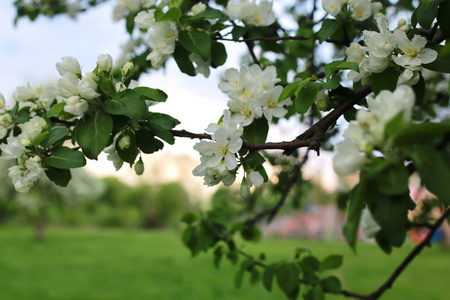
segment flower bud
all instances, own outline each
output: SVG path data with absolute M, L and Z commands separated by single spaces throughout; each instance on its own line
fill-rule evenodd
M 31 142 L 29 138 L 22 138 L 21 140 L 21 144 L 25 147 L 30 146 L 31 144 Z
M 81 77 L 81 68 L 79 63 L 76 58 L 71 57 L 67 56 L 62 58 L 62 62 L 56 63 L 56 67 L 61 76 L 63 76 L 69 73 L 72 74 L 76 75 L 77 77 Z
M 241 184 L 240 191 L 240 193 L 241 197 L 246 198 L 250 195 L 250 186 L 246 179 L 244 178 Z
M 195 15 L 202 13 L 206 9 L 206 5 L 205 4 L 200 2 L 200 3 L 195 4 L 197 5 L 192 6 L 191 10 L 194 16 Z
M 134 68 L 134 64 L 131 62 L 127 62 L 123 67 L 123 76 L 125 76 L 125 77 L 130 75 Z
M 142 175 L 144 171 L 144 165 L 142 159 L 138 159 L 140 160 L 134 165 L 134 168 L 136 175 Z
M 98 70 L 101 74 L 101 72 L 105 72 L 108 73 L 112 68 L 112 57 L 108 54 L 102 54 L 98 56 L 97 61 Z
M 319 109 L 321 111 L 327 111 L 331 109 L 332 107 L 331 103 L 327 94 L 320 92 L 317 95 L 317 109 Z
M 128 135 L 123 136 L 118 142 L 118 145 L 121 150 L 129 148 L 131 143 L 130 138 Z
M 406 20 L 402 18 L 398 21 L 397 27 L 400 28 L 406 25 Z

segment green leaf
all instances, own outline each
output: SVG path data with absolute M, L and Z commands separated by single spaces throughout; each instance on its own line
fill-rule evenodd
M 127 163 L 133 164 L 136 158 L 139 153 L 136 142 L 136 137 L 134 133 L 130 130 L 126 130 L 125 132 L 120 135 L 119 136 L 116 143 L 115 148 L 119 156 L 124 162 L 129 162 Z M 123 138 L 128 139 L 129 142 L 127 147 L 122 148 L 120 147 L 121 141 Z
M 296 299 L 299 292 L 300 285 L 298 280 L 300 272 L 298 268 L 292 263 L 282 263 L 277 270 L 276 275 L 277 282 L 279 286 L 285 295 L 290 299 Z
M 214 265 L 218 270 L 220 266 L 220 262 L 223 256 L 223 253 L 222 246 L 219 246 L 215 249 L 214 254 L 214 262 L 213 260 Z
M 332 75 L 323 85 L 323 88 L 326 89 L 333 90 L 331 89 L 336 89 L 340 84 L 341 79 L 339 75 L 338 74 L 334 74 L 336 75 Z
M 173 56 L 181 72 L 182 72 L 190 76 L 196 76 L 195 68 L 192 62 L 189 58 L 190 52 L 186 50 L 183 46 L 178 43 L 177 43 L 174 51 Z
M 28 106 L 26 106 L 18 111 L 17 114 L 14 119 L 15 123 L 21 124 L 24 123 L 28 122 L 31 119 L 30 114 L 30 110 Z
M 210 58 L 211 52 L 211 38 L 209 34 L 203 31 L 192 30 L 194 31 L 184 31 L 180 32 L 179 37 L 179 41 L 184 48 L 190 52 L 198 54 L 206 61 Z
M 67 147 L 61 147 L 56 150 L 48 157 L 45 160 L 48 166 L 60 169 L 66 169 L 83 167 L 86 163 L 86 160 L 84 156 L 81 152 L 71 149 Z
M 37 146 L 38 145 L 43 141 L 49 136 L 49 132 L 48 131 L 44 131 L 41 133 L 33 139 L 32 144 L 33 146 Z
M 261 239 L 262 235 L 261 232 L 258 227 L 254 226 L 245 226 L 240 232 L 243 239 L 247 241 L 257 242 Z
M 252 151 L 254 152 L 249 152 L 249 154 L 245 156 L 245 162 L 248 166 L 252 168 L 256 168 L 257 166 L 261 166 L 265 161 L 264 157 L 260 154 L 258 153 L 260 152 Z
M 127 116 L 136 120 L 142 120 L 147 116 L 148 108 L 146 104 L 144 99 L 135 91 L 130 89 L 126 89 L 114 95 L 114 97 L 105 101 L 103 105 L 104 110 L 108 113 L 115 115 L 123 115 Z
M 234 284 L 235 288 L 240 288 L 242 285 L 243 277 L 244 273 L 242 269 L 239 269 L 235 275 L 234 278 Z
M 400 129 L 394 137 L 393 140 L 395 144 L 401 146 L 421 143 L 426 144 L 434 138 L 438 137 L 442 137 L 446 134 L 450 133 L 450 124 L 442 123 L 438 123 L 427 122 L 419 124 L 412 123 L 404 126 Z
M 311 273 L 315 272 L 319 270 L 320 264 L 319 260 L 315 257 L 310 255 L 305 257 L 301 260 L 301 264 L 302 268 L 305 272 Z
M 273 290 L 272 289 L 272 286 L 273 278 L 276 273 L 276 271 L 278 267 L 278 263 L 276 263 L 274 264 L 268 265 L 265 269 L 263 275 L 263 284 L 265 288 L 269 291 Z
M 279 97 L 278 102 L 280 102 L 284 100 L 293 95 L 297 90 L 299 86 L 302 81 L 297 81 L 293 82 L 284 87 L 282 92 Z
M 303 114 L 307 112 L 310 107 L 314 102 L 319 91 L 322 85 L 319 83 L 311 83 L 303 88 L 298 94 L 298 95 L 295 100 L 295 107 L 298 113 Z
M 360 183 L 354 187 L 350 194 L 349 201 L 349 206 L 346 224 L 344 225 L 343 234 L 351 248 L 355 250 L 358 234 L 360 219 L 362 211 L 365 205 L 364 201 L 367 188 L 365 181 L 360 181 Z M 361 175 L 363 177 L 363 171 Z
M 71 171 L 68 169 L 62 169 L 54 168 L 50 166 L 47 166 L 45 170 L 46 175 L 50 181 L 54 182 L 57 186 L 67 187 L 67 186 L 71 179 Z
M 162 127 L 168 130 L 169 130 L 180 124 L 180 121 L 168 115 L 161 113 L 157 113 L 149 112 L 148 115 L 147 120 L 153 124 L 157 124 Z
M 392 68 L 387 68 L 386 70 L 380 73 L 372 73 L 370 76 L 372 89 L 375 94 L 377 94 L 382 90 L 388 90 L 393 91 L 396 89 L 397 85 L 398 78 L 400 74 L 399 73 L 396 69 Z
M 70 130 L 65 127 L 53 127 L 48 136 L 40 143 L 41 146 L 45 148 L 50 148 L 55 143 L 61 140 L 68 135 L 69 131 Z
M 359 65 L 357 62 L 339 61 L 333 61 L 325 66 L 325 72 L 327 80 L 330 79 L 331 75 L 336 71 L 339 70 L 353 70 L 357 72 L 359 72 Z
M 269 126 L 267 121 L 263 116 L 262 118 L 256 119 L 249 125 L 245 127 L 244 126 L 244 131 L 242 137 L 245 141 L 252 143 L 264 143 L 266 140 L 269 128 Z
M 328 270 L 333 269 L 339 268 L 342 265 L 343 261 L 343 256 L 341 255 L 328 255 L 320 264 L 320 271 Z
M 326 292 L 334 294 L 340 294 L 342 289 L 342 286 L 340 281 L 337 277 L 333 276 L 330 276 L 326 278 L 321 280 L 321 285 L 322 287 L 325 291 Z
M 338 30 L 339 26 L 339 22 L 335 19 L 325 19 L 323 22 L 321 27 L 317 34 L 320 43 L 321 43 L 330 37 Z
M 137 87 L 132 90 L 136 91 L 139 94 L 146 100 L 150 100 L 158 102 L 165 102 L 167 99 L 167 94 L 161 90 L 147 87 Z
M 179 8 L 175 7 L 171 7 L 165 14 L 161 15 L 155 15 L 155 18 L 157 22 L 162 21 L 176 21 L 180 18 L 182 14 Z
M 411 154 L 414 165 L 419 173 L 420 176 L 427 189 L 434 194 L 441 201 L 447 206 L 450 205 L 450 189 L 448 185 L 450 177 L 450 170 L 441 152 L 439 152 L 431 145 L 416 145 Z
M 141 129 L 136 131 L 136 143 L 139 149 L 143 152 L 147 154 L 150 154 L 160 150 L 164 147 L 164 143 L 154 137 L 153 133 L 146 129 Z
M 235 41 L 236 40 L 243 36 L 247 33 L 248 29 L 247 27 L 235 26 L 234 25 L 232 32 L 232 37 Z
M 115 88 L 113 82 L 109 79 L 103 76 L 99 76 L 98 86 L 99 86 L 101 91 L 106 95 L 110 97 L 112 97 L 115 93 Z
M 154 135 L 159 137 L 165 141 L 170 144 L 173 144 L 175 140 L 174 137 L 170 131 L 165 128 L 161 126 L 155 122 L 149 120 L 148 127 Z
M 47 115 L 48 118 L 54 117 L 58 117 L 59 115 L 63 110 L 66 104 L 65 102 L 61 102 L 54 105 L 48 110 Z
M 199 220 L 199 215 L 193 212 L 186 212 L 186 214 L 185 212 L 181 218 L 181 221 L 189 225 L 193 224 L 195 221 Z
M 418 22 L 423 28 L 430 29 L 438 13 L 438 9 L 439 3 L 442 1 L 433 1 L 427 5 L 423 3 L 420 4 L 417 9 L 417 20 Z
M 304 299 L 307 300 L 324 300 L 325 298 L 324 293 L 321 287 L 321 286 L 316 285 L 316 286 L 311 287 L 308 292 L 304 295 Z
M 75 128 L 75 139 L 82 149 L 84 154 L 91 159 L 96 159 L 98 155 L 107 145 L 113 128 L 113 124 L 112 117 L 108 114 L 102 111 L 97 111 L 94 116 L 86 116 L 79 120 Z
M 378 186 L 382 187 L 381 192 L 387 195 L 396 195 L 406 193 L 410 190 L 408 186 L 409 182 L 409 173 L 406 167 L 402 164 L 390 164 L 377 176 L 376 181 Z
M 190 20 L 188 21 L 203 19 L 218 19 L 224 16 L 224 15 L 220 10 L 214 9 L 208 7 L 206 10 L 202 12 L 193 16 L 186 16 L 185 20 Z
M 366 195 L 366 202 L 373 217 L 378 224 L 382 228 L 382 232 L 390 246 L 400 247 L 405 242 L 407 229 L 406 227 L 408 211 L 416 206 L 409 196 L 409 192 L 398 195 L 387 195 L 382 193 L 383 186 L 378 186 L 374 181 L 368 181 L 369 188 Z
M 227 54 L 225 46 L 221 43 L 217 42 L 213 42 L 212 44 L 211 51 L 211 67 L 216 68 L 223 65 L 226 62 L 227 58 Z
M 447 0 L 442 3 L 439 7 L 437 16 L 437 20 L 440 28 L 443 33 L 447 35 L 450 35 L 450 19 L 448 15 L 450 11 L 450 1 Z

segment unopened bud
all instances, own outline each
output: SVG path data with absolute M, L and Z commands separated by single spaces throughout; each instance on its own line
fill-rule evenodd
M 131 62 L 127 62 L 123 67 L 123 76 L 125 76 L 125 77 L 130 75 L 134 68 L 134 64 Z
M 406 25 L 406 20 L 402 18 L 398 21 L 397 27 L 400 28 Z
M 121 150 L 129 148 L 131 143 L 130 138 L 128 135 L 123 136 L 118 142 L 118 145 Z
M 319 109 L 321 111 L 327 111 L 331 109 L 332 107 L 331 103 L 327 94 L 319 92 L 317 95 L 317 109 Z
M 144 165 L 142 159 L 138 159 L 140 160 L 136 163 L 135 162 L 134 169 L 136 174 L 138 175 L 142 175 L 144 171 Z

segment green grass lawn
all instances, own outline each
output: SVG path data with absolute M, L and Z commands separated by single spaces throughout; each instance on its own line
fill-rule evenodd
M 222 262 L 220 270 L 214 268 L 212 262 L 212 254 L 208 253 L 191 258 L 188 250 L 182 245 L 179 234 L 170 232 L 127 231 L 121 230 L 50 229 L 45 240 L 41 242 L 36 242 L 30 229 L 0 228 L 0 300 L 55 299 L 61 300 L 72 299 L 155 299 L 159 300 L 178 299 L 183 300 L 234 299 L 286 299 L 276 287 L 270 294 L 259 284 L 251 286 L 246 279 L 240 290 L 233 287 L 233 278 L 236 268 L 227 261 Z M 268 239 L 260 243 L 267 256 L 268 262 L 282 258 L 290 258 L 296 246 L 310 248 L 320 259 L 331 253 L 344 254 L 344 265 L 334 273 L 343 280 L 345 288 L 354 292 L 365 293 L 371 292 L 381 284 L 410 250 L 412 246 L 397 249 L 390 256 L 383 254 L 375 245 L 359 244 L 357 256 L 342 242 L 331 243 L 297 240 Z M 406 270 L 393 287 L 380 299 L 424 299 L 428 300 L 449 299 L 449 294 L 446 290 L 450 277 L 450 252 L 443 251 L 437 246 L 426 249 Z M 245 250 L 255 255 L 259 254 L 259 246 L 247 245 Z M 328 296 L 327 299 L 344 299 L 338 296 Z

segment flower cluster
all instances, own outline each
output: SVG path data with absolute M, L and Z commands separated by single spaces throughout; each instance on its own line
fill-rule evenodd
M 83 117 L 85 112 L 88 110 L 89 106 L 87 101 L 99 97 L 100 95 L 97 91 L 97 83 L 99 79 L 97 75 L 92 72 L 88 72 L 85 76 L 82 76 L 79 62 L 74 57 L 63 57 L 61 62 L 57 63 L 56 66 L 58 71 L 62 77 L 58 82 L 58 101 L 65 102 L 64 111 L 76 117 Z
M 382 8 L 382 4 L 379 2 L 373 2 L 370 0 L 323 0 L 322 5 L 323 9 L 328 13 L 333 16 L 337 16 L 341 12 L 343 5 L 348 4 L 349 9 L 351 13 L 351 16 L 354 20 L 361 21 L 367 20 L 368 18 L 378 12 Z
M 13 94 L 14 103 L 12 109 L 7 109 L 4 97 L 0 93 L 0 141 L 1 159 L 14 160 L 16 164 L 7 170 L 16 190 L 20 192 L 27 192 L 44 173 L 46 166 L 43 162 L 48 155 L 49 146 L 42 146 L 41 142 L 45 140 L 52 130 L 49 122 L 48 113 L 56 104 L 61 108 L 58 117 L 63 120 L 75 120 L 84 116 L 91 104 L 99 100 L 101 95 L 98 85 L 99 76 L 107 75 L 112 69 L 112 59 L 110 55 L 104 54 L 98 56 L 96 69 L 83 76 L 79 62 L 75 58 L 65 57 L 55 66 L 62 77 L 58 80 L 58 86 L 48 85 L 37 87 L 19 86 Z
M 386 138 L 385 129 L 387 123 L 395 117 L 402 113 L 402 123 L 405 124 L 411 122 L 413 109 L 415 101 L 415 95 L 413 89 L 407 85 L 401 85 L 393 92 L 385 90 L 381 91 L 375 98 L 370 98 L 367 100 L 368 106 L 368 110 L 361 109 L 357 113 L 356 120 L 350 122 L 348 128 L 343 135 L 345 139 L 342 143 L 337 146 L 337 153 L 333 159 L 333 164 L 335 172 L 341 176 L 349 174 L 360 170 L 367 160 L 372 156 L 375 149 L 382 152 L 389 151 L 389 145 L 385 145 Z
M 40 156 L 34 154 L 27 147 L 32 146 L 39 137 L 47 128 L 47 124 L 45 120 L 39 116 L 35 116 L 26 122 L 18 125 L 22 132 L 17 136 L 9 136 L 6 140 L 7 144 L 0 144 L 1 158 L 3 159 L 16 161 L 16 165 L 8 169 L 8 174 L 12 180 L 15 189 L 20 192 L 26 192 L 33 186 L 35 181 L 44 173 L 44 169 L 42 167 Z
M 244 127 L 249 125 L 256 119 L 264 116 L 269 122 L 274 117 L 283 117 L 287 112 L 285 106 L 293 104 L 290 99 L 279 100 L 282 90 L 282 86 L 275 86 L 278 80 L 275 67 L 269 67 L 263 70 L 258 65 L 254 65 L 249 68 L 242 66 L 239 70 L 232 68 L 225 71 L 225 80 L 219 84 L 219 88 L 230 97 L 228 104 L 229 109 L 224 111 L 223 118 L 219 124 L 211 123 L 206 130 L 211 136 L 212 141 L 201 141 L 193 147 L 201 154 L 201 164 L 194 169 L 193 174 L 197 176 L 203 176 L 205 185 L 212 186 L 220 182 L 230 186 L 235 180 L 237 169 L 242 165 L 238 159 L 238 153 L 242 146 L 243 142 L 241 137 L 244 131 Z M 246 195 L 252 185 L 259 186 L 264 182 L 262 175 L 254 169 L 243 164 L 245 173 L 241 188 L 241 194 Z
M 365 30 L 363 33 L 366 46 L 362 46 L 357 43 L 352 43 L 346 51 L 348 61 L 359 63 L 359 73 L 355 71 L 350 71 L 348 75 L 349 79 L 355 82 L 362 80 L 363 83 L 367 82 L 369 77 L 370 73 L 382 73 L 388 66 L 392 62 L 404 69 L 398 80 L 398 84 L 406 84 L 413 85 L 417 83 L 420 77 L 421 65 L 433 62 L 437 57 L 437 52 L 431 49 L 425 47 L 427 40 L 421 36 L 415 34 L 411 41 L 403 30 L 405 26 L 402 21 L 398 23 L 399 27 L 392 32 L 389 30 L 387 21 L 384 15 L 378 14 L 376 18 L 379 32 Z
M 142 9 L 147 8 L 155 4 L 156 0 L 117 0 L 117 2 L 113 9 L 113 20 L 117 22 L 118 21 L 124 18 L 126 18 L 127 15 L 131 13 L 136 13 Z
M 146 59 L 151 61 L 153 67 L 157 69 L 162 66 L 165 61 L 172 55 L 175 49 L 175 43 L 178 37 L 178 29 L 176 23 L 172 21 L 162 21 L 156 22 L 154 14 L 156 9 L 151 9 L 147 11 L 141 11 L 135 18 L 135 23 L 139 28 L 147 30 L 148 36 L 147 41 L 152 51 L 149 54 Z
M 228 15 L 231 19 L 243 21 L 246 25 L 263 26 L 268 26 L 274 23 L 276 19 L 274 13 L 272 9 L 273 1 L 260 0 L 258 4 L 256 0 L 243 0 L 237 1 L 231 0 L 233 1 L 228 1 L 227 7 L 224 9 L 224 13 Z

